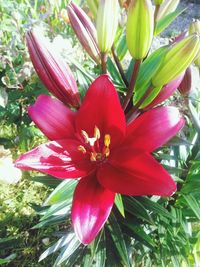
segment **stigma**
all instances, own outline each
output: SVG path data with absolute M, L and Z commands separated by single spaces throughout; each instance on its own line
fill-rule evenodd
M 94 128 L 94 133 L 92 137 L 89 137 L 88 133 L 84 130 L 81 131 L 81 134 L 83 138 L 85 145 L 79 145 L 78 147 L 78 151 L 82 152 L 81 153 L 89 155 L 89 158 L 91 162 L 101 162 L 108 158 L 110 154 L 110 150 L 111 136 L 108 134 L 104 134 L 106 135 L 102 136 L 98 127 L 96 125 Z

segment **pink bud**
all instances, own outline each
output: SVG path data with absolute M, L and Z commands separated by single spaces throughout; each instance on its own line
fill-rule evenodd
M 60 100 L 67 105 L 71 107 L 78 108 L 80 107 L 80 97 L 76 83 L 72 73 L 68 65 L 64 62 L 59 54 L 55 50 L 52 45 L 47 39 L 43 37 L 40 30 L 34 30 L 27 32 L 26 36 L 30 57 L 37 73 L 39 77 L 48 90 Z
M 192 74 L 191 67 L 188 67 L 186 71 L 182 81 L 179 86 L 179 91 L 182 95 L 186 95 L 190 92 L 192 85 Z

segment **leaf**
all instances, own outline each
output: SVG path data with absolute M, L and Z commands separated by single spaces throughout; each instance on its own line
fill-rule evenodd
M 77 180 L 73 179 L 65 179 L 67 180 L 63 180 L 54 190 L 49 196 L 45 202 L 44 205 L 50 205 L 55 204 L 62 201 L 72 198 L 74 191 L 75 188 L 77 183 Z
M 106 256 L 106 252 L 105 237 L 105 233 L 104 229 L 102 230 L 101 239 L 98 245 L 98 248 L 95 254 L 95 265 L 93 266 L 98 267 L 103 267 L 105 266 Z
M 194 106 L 193 106 L 191 101 L 189 99 L 189 105 L 188 105 L 192 120 L 193 123 L 195 128 L 198 133 L 199 135 L 200 133 L 200 122 L 199 115 L 196 110 Z
M 155 51 L 141 64 L 136 82 L 135 86 L 134 91 L 135 92 L 133 100 L 134 104 L 135 104 L 139 101 L 146 91 L 151 84 L 151 79 L 156 72 L 160 66 L 168 50 L 168 46 L 167 46 L 159 48 Z M 157 93 L 157 88 L 149 97 L 148 99 L 150 98 L 153 93 L 154 95 L 156 90 Z
M 117 45 L 116 50 L 119 60 L 122 61 L 126 54 L 128 50 L 127 44 L 126 41 L 126 35 L 127 34 L 123 33 Z
M 78 249 L 80 245 L 80 242 L 76 237 L 75 235 L 63 249 L 59 256 L 57 258 L 53 266 L 53 267 L 57 267 L 58 266 L 65 261 L 73 254 L 74 254 L 77 249 Z
M 120 227 L 113 213 L 111 213 L 108 222 L 108 228 L 110 232 L 111 236 L 113 240 L 113 242 L 118 252 L 120 257 L 121 257 L 122 261 L 125 266 L 130 266 L 126 244 L 124 240 L 122 232 Z
M 42 176 L 30 177 L 29 179 L 32 181 L 44 184 L 44 185 L 54 188 L 60 184 L 62 180 L 58 179 L 56 179 L 56 178 L 49 175 L 45 175 L 47 176 Z
M 74 237 L 75 239 L 75 233 L 70 233 L 66 235 L 61 237 L 58 241 L 42 253 L 39 259 L 39 262 L 45 259 L 45 258 L 53 253 L 54 253 L 60 249 L 64 246 L 67 246 Z
M 196 199 L 191 195 L 183 195 L 183 197 L 186 201 L 189 206 L 199 220 L 200 220 L 200 206 Z
M 67 213 L 68 215 L 71 209 L 71 201 L 73 200 L 66 200 L 61 202 L 60 202 L 53 205 L 45 211 L 43 217 L 41 217 L 40 221 L 41 221 L 45 220 L 53 215 L 54 216 L 58 216 L 62 215 L 63 216 L 67 216 Z
M 142 219 L 142 220 L 146 221 L 151 224 L 155 224 L 154 223 L 151 217 L 148 213 L 146 209 L 136 198 L 132 197 L 126 197 L 122 199 L 124 199 L 124 203 L 125 209 L 126 210 L 130 213 L 137 217 L 138 218 Z
M 56 216 L 48 217 L 47 220 L 44 220 L 32 227 L 31 229 L 38 229 L 44 227 L 55 225 L 58 225 L 63 222 L 66 221 L 66 216 L 60 215 L 61 216 Z
M 10 254 L 8 257 L 7 257 L 3 259 L 1 257 L 0 260 L 0 265 L 6 264 L 10 262 L 16 258 L 17 256 L 17 254 L 15 253 Z
M 121 195 L 120 194 L 116 194 L 115 199 L 115 204 L 120 213 L 124 218 L 125 216 L 124 211 L 124 207 Z
M 173 12 L 162 18 L 157 22 L 154 33 L 155 36 L 159 34 L 173 22 L 180 14 L 186 10 L 186 8 L 181 10 L 176 10 Z
M 0 88 L 0 106 L 4 108 L 5 108 L 8 102 L 8 95 L 5 88 L 1 87 Z

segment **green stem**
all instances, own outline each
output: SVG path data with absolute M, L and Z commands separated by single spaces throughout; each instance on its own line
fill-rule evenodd
M 107 59 L 107 54 L 104 52 L 102 52 L 101 55 L 101 62 L 102 74 L 106 74 L 107 72 L 107 65 L 106 67 Z
M 123 109 L 125 110 L 128 105 L 129 102 L 133 94 L 134 89 L 137 77 L 142 60 L 136 60 L 134 66 L 132 74 L 130 83 L 128 89 L 128 91 L 123 104 Z
M 113 55 L 113 57 L 115 62 L 122 78 L 124 82 L 127 87 L 129 86 L 129 84 L 124 73 L 122 66 L 116 54 L 114 46 L 113 45 L 111 50 Z

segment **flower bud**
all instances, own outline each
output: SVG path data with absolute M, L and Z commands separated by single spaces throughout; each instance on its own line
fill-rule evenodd
M 186 71 L 182 81 L 178 88 L 180 93 L 183 95 L 187 95 L 191 90 L 192 86 L 192 74 L 191 67 L 188 67 Z
M 194 19 L 191 24 L 189 28 L 189 33 L 191 34 L 196 32 L 197 33 L 200 35 L 200 20 Z M 200 50 L 199 48 L 199 53 L 198 51 L 196 58 L 195 56 L 194 63 L 195 65 L 200 68 Z
M 70 21 L 72 27 L 76 35 L 83 47 L 91 57 L 98 64 L 100 60 L 99 55 L 100 54 L 97 43 L 97 35 L 96 30 L 93 24 L 87 15 L 82 9 L 72 2 L 68 5 L 67 9 Z
M 95 19 L 96 18 L 99 2 L 99 0 L 87 0 L 87 3 L 90 9 L 90 10 L 92 13 Z
M 200 37 L 196 34 L 192 34 L 181 41 L 177 43 L 174 44 L 171 49 L 167 52 L 165 57 L 161 65 L 158 69 L 154 76 L 152 78 L 152 84 L 156 87 L 164 85 L 175 79 L 180 74 L 191 64 L 196 56 L 200 46 Z
M 150 0 L 132 0 L 132 1 L 129 6 L 128 15 L 127 21 L 126 32 L 127 43 L 129 51 L 133 58 L 138 60 L 141 59 L 145 58 L 148 52 L 152 42 L 154 26 L 153 17 L 153 7 Z
M 162 4 L 164 0 L 154 0 L 154 4 L 157 5 L 161 5 Z
M 179 86 L 181 82 L 183 79 L 185 72 L 183 72 L 174 80 L 168 83 L 167 85 L 163 86 L 163 87 L 159 93 L 154 99 L 151 103 L 146 106 L 145 105 L 145 109 L 148 109 L 153 107 L 161 103 L 167 99 L 171 96 L 172 96 L 175 91 Z
M 115 37 L 118 25 L 118 17 L 119 9 L 118 0 L 100 0 L 99 6 L 97 14 L 97 30 L 98 42 L 99 48 L 102 53 L 108 52 L 113 44 Z
M 181 0 L 165 0 L 160 7 L 160 8 L 157 15 L 156 19 L 157 21 L 164 17 L 165 17 L 169 14 L 175 11 L 180 1 Z
M 72 73 L 68 65 L 64 62 L 59 54 L 55 50 L 52 45 L 47 39 L 43 37 L 40 29 L 34 30 L 27 32 L 26 36 L 30 57 L 37 73 L 39 77 L 48 90 L 53 94 L 60 100 L 68 106 L 76 108 L 80 107 L 80 97 L 76 83 Z

